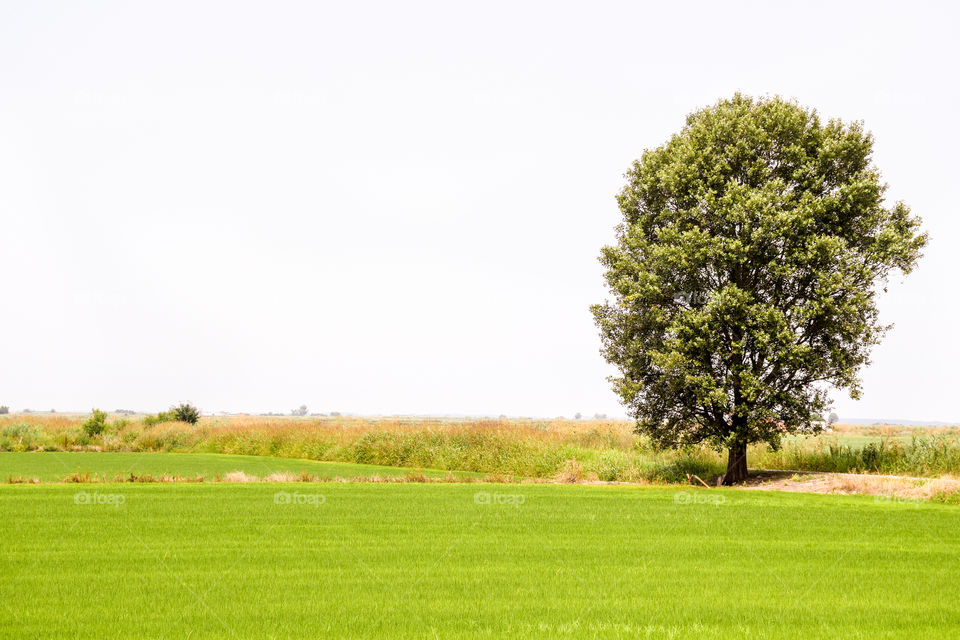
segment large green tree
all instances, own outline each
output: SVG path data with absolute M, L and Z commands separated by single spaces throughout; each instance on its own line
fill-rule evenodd
M 817 433 L 829 404 L 829 388 L 847 388 L 853 398 L 861 394 L 858 374 L 886 329 L 878 320 L 877 297 L 893 274 L 912 271 L 928 238 L 905 204 L 885 202 L 886 186 L 871 159 L 873 139 L 860 122 L 821 121 L 816 112 L 780 98 L 756 99 L 739 94 L 688 116 L 685 127 L 662 146 L 645 152 L 626 174 L 628 182 L 617 198 L 624 220 L 617 228 L 616 245 L 603 247 L 601 259 L 613 299 L 591 308 L 601 332 L 604 356 L 621 370 L 612 385 L 636 420 L 637 432 L 648 435 L 659 447 L 674 447 L 705 442 L 729 450 L 725 484 L 741 483 L 747 476 L 746 445 L 762 441 L 776 448 L 786 433 Z

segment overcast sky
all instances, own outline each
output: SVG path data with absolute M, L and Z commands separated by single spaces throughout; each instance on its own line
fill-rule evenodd
M 958 10 L 945 3 L 737 3 L 167 2 L 4 2 L 0 13 L 0 402 L 18 410 L 158 409 L 188 400 L 206 410 L 286 411 L 303 403 L 318 412 L 527 415 L 624 414 L 604 377 L 610 374 L 587 306 L 605 298 L 598 255 L 620 218 L 614 199 L 630 162 L 680 129 L 687 113 L 736 92 L 790 96 L 830 117 L 863 120 L 876 137 L 876 160 L 895 199 L 904 199 L 923 219 L 933 238 L 917 272 L 893 285 L 881 305 L 883 320 L 897 324 L 864 373 L 864 398 L 857 403 L 838 392 L 836 410 L 842 416 L 957 420 L 960 233 L 957 208 Z

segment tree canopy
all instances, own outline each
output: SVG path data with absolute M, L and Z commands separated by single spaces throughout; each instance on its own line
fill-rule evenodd
M 685 127 L 662 146 L 644 152 L 626 173 L 627 183 L 617 198 L 623 216 L 614 245 L 603 248 L 601 258 L 612 299 L 591 308 L 602 337 L 604 356 L 621 370 L 612 385 L 636 420 L 638 429 L 661 448 L 706 442 L 729 450 L 726 484 L 746 479 L 746 445 L 759 441 L 777 447 L 787 432 L 817 432 L 829 407 L 829 388 L 848 389 L 852 397 L 860 397 L 859 373 L 887 328 L 878 318 L 877 297 L 893 274 L 912 271 L 928 238 L 905 203 L 885 203 L 886 186 L 872 160 L 873 138 L 860 122 L 822 121 L 816 111 L 777 97 L 756 99 L 739 94 L 688 115 Z

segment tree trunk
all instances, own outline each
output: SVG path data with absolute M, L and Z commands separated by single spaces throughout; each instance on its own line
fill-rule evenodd
M 745 442 L 735 442 L 729 447 L 727 470 L 722 480 L 722 484 L 728 486 L 745 482 L 747 478 L 747 446 Z

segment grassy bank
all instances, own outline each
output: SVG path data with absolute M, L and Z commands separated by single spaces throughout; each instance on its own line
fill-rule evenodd
M 680 455 L 670 452 L 655 452 L 632 433 L 627 423 L 608 421 L 529 421 L 485 420 L 463 421 L 417 420 L 252 418 L 204 419 L 196 426 L 174 422 L 152 425 L 121 419 L 108 422 L 106 432 L 89 438 L 81 429 L 82 417 L 59 417 L 20 416 L 0 421 L 0 451 L 70 451 L 77 450 L 218 453 L 293 458 L 394 467 L 419 468 L 541 478 L 595 479 L 607 481 L 676 482 L 685 479 L 685 472 L 707 475 L 720 471 L 719 458 L 705 450 Z
M 176 452 L 215 453 L 305 459 L 332 462 L 459 471 L 540 478 L 640 482 L 684 482 L 687 472 L 706 477 L 722 472 L 724 457 L 707 447 L 678 452 L 655 451 L 646 440 L 633 434 L 631 423 L 614 421 L 459 420 L 334 418 L 316 419 L 243 417 L 205 418 L 196 426 L 175 422 L 149 425 L 140 420 L 117 418 L 108 421 L 105 432 L 89 437 L 82 429 L 82 416 L 11 416 L 0 419 L 0 451 L 59 451 Z M 749 465 L 761 468 L 840 472 L 861 472 L 929 476 L 960 473 L 960 432 L 956 429 L 907 429 L 891 427 L 838 427 L 831 433 L 813 438 L 789 438 L 778 452 L 761 445 L 750 448 Z

